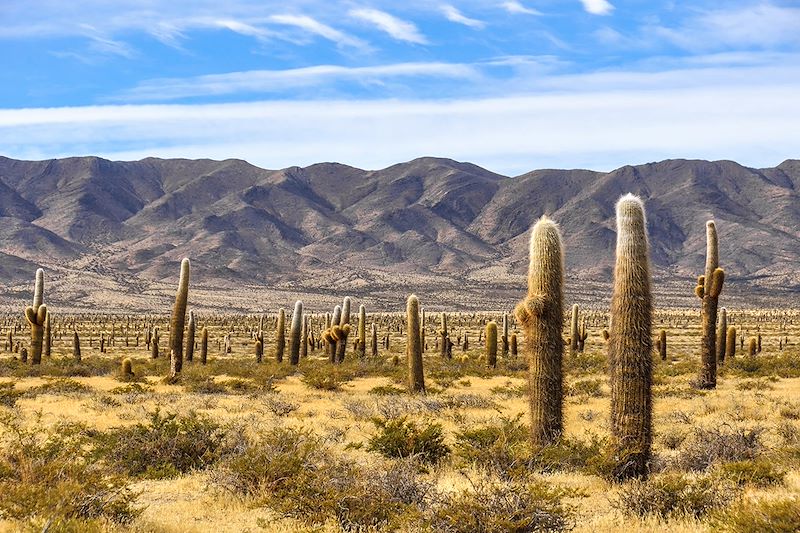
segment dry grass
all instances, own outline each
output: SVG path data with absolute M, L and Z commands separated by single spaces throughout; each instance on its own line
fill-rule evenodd
M 407 418 L 422 428 L 437 424 L 451 453 L 439 462 L 402 475 L 407 483 L 427 483 L 433 488 L 424 502 L 411 506 L 386 492 L 376 495 L 402 511 L 401 519 L 392 519 L 392 529 L 412 531 L 434 526 L 456 531 L 440 511 L 483 513 L 485 523 L 504 531 L 498 508 L 508 516 L 536 509 L 563 509 L 565 526 L 579 532 L 625 530 L 630 532 L 735 530 L 800 499 L 800 317 L 762 311 L 728 312 L 745 335 L 761 332 L 765 346 L 756 363 L 737 361 L 722 368 L 717 390 L 702 393 L 689 387 L 696 374 L 699 326 L 696 312 L 660 311 L 654 329 L 667 328 L 670 360 L 656 364 L 654 414 L 654 480 L 673 475 L 731 489 L 715 508 L 699 513 L 630 513 L 619 504 L 621 498 L 635 499 L 637 494 L 664 494 L 672 489 L 654 484 L 638 487 L 610 485 L 592 471 L 578 444 L 601 442 L 608 434 L 609 390 L 604 372 L 604 346 L 599 334 L 605 319 L 601 313 L 591 314 L 587 352 L 568 362 L 565 407 L 566 437 L 574 444 L 554 450 L 545 468 L 540 457 L 531 458 L 526 441 L 504 434 L 505 443 L 482 458 L 459 450 L 459 436 L 478 429 L 498 427 L 502 420 L 527 424 L 526 374 L 523 360 L 501 360 L 497 370 L 487 370 L 479 359 L 485 348 L 477 341 L 482 319 L 464 315 L 451 318 L 452 336 L 470 332 L 469 362 L 460 362 L 461 348 L 455 347 L 453 361 L 442 361 L 434 349 L 436 323 L 427 323 L 426 379 L 430 394 L 416 397 L 404 393 L 404 346 L 401 333 L 392 331 L 390 351 L 367 363 L 349 360 L 336 373 L 336 388 L 318 385 L 331 366 L 317 350 L 296 369 L 274 363 L 272 337 L 268 330 L 264 364 L 253 363 L 251 336 L 243 324 L 256 325 L 256 318 L 238 319 L 231 355 L 218 353 L 216 342 L 228 328 L 216 322 L 211 329 L 209 364 L 187 363 L 178 384 L 166 385 L 160 379 L 167 371 L 166 357 L 151 361 L 142 340 L 134 347 L 132 330 L 127 348 L 120 339 L 103 354 L 82 339 L 85 372 L 67 364 L 72 351 L 66 335 L 55 343 L 53 358 L 37 370 L 14 361 L 14 353 L 0 354 L 0 413 L 15 418 L 24 429 L 42 435 L 67 423 L 81 426 L 89 444 L 120 428 L 146 424 L 156 409 L 186 417 L 191 411 L 212 421 L 224 430 L 226 458 L 242 452 L 245 439 L 256 439 L 275 428 L 311 432 L 342 469 L 332 472 L 354 472 L 365 480 L 387 474 L 398 459 L 387 459 L 368 448 L 379 429 L 374 422 Z M 276 501 L 228 491 L 216 481 L 219 458 L 208 456 L 202 467 L 161 480 L 127 476 L 139 515 L 129 524 L 117 524 L 106 518 L 83 523 L 83 531 L 353 531 L 354 512 L 323 508 L 324 519 L 311 523 L 304 516 L 288 516 Z M 47 512 L 26 518 L 0 517 L 0 530 L 41 530 L 48 521 Z M 116 377 L 120 359 L 131 356 L 138 383 L 124 383 Z M 350 485 L 343 475 L 340 491 L 381 492 L 383 485 Z M 512 489 L 526 491 L 531 500 L 497 499 Z M 790 345 L 779 351 L 777 338 L 789 337 Z M 537 490 L 542 483 L 556 491 L 555 496 Z M 390 356 L 400 355 L 400 367 L 391 366 Z M 646 510 L 654 497 L 649 495 L 639 508 Z M 25 343 L 24 328 L 14 338 Z M 8 440 L 7 429 L 0 429 L 0 438 Z

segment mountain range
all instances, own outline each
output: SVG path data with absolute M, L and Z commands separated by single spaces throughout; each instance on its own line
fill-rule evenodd
M 395 309 L 412 290 L 431 308 L 507 308 L 524 294 L 529 228 L 544 213 L 559 223 L 564 241 L 569 298 L 599 306 L 607 304 L 614 260 L 616 199 L 629 191 L 642 197 L 646 204 L 655 285 L 661 304 L 692 305 L 693 280 L 704 267 L 706 219 L 716 219 L 719 234 L 721 266 L 726 269 L 729 297 L 743 305 L 791 305 L 800 290 L 800 160 L 788 160 L 773 168 L 754 169 L 729 161 L 670 160 L 600 172 L 585 170 L 537 170 L 515 177 L 502 176 L 472 164 L 426 157 L 378 170 L 363 170 L 331 162 L 269 171 L 240 160 L 145 159 L 126 163 L 88 156 L 28 162 L 0 156 L 0 304 L 13 305 L 29 297 L 36 267 L 44 267 L 48 281 L 46 297 L 66 308 L 108 310 L 163 310 L 176 283 L 181 257 L 190 257 L 197 308 L 255 311 L 290 305 L 299 296 L 318 311 L 350 293 L 377 309 Z

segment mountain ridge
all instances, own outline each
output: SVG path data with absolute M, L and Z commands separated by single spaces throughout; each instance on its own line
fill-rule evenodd
M 676 298 L 690 298 L 691 288 L 682 290 L 702 268 L 705 247 L 704 222 L 713 217 L 719 225 L 721 260 L 734 294 L 753 290 L 764 303 L 785 291 L 800 292 L 800 160 L 789 159 L 772 168 L 754 169 L 733 162 L 677 159 L 621 167 L 612 171 L 540 169 L 509 178 L 470 163 L 426 156 L 378 170 L 365 170 L 338 163 L 320 163 L 304 167 L 266 170 L 239 159 L 209 160 L 145 158 L 139 161 L 111 161 L 93 156 L 35 161 L 17 160 L 0 156 L 0 256 L 9 258 L 0 283 L 10 295 L 19 293 L 34 275 L 23 267 L 36 263 L 56 277 L 78 281 L 81 273 L 90 272 L 99 285 L 140 300 L 143 287 L 168 287 L 177 277 L 177 264 L 183 255 L 192 258 L 194 280 L 209 287 L 249 292 L 308 292 L 327 296 L 353 290 L 394 302 L 400 289 L 426 290 L 461 307 L 485 300 L 506 306 L 511 288 L 524 284 L 529 226 L 545 213 L 559 224 L 564 239 L 569 290 L 584 297 L 611 280 L 615 234 L 613 204 L 627 191 L 641 196 L 646 204 L 654 275 L 662 287 L 681 287 Z M 82 286 L 79 291 L 64 284 L 57 295 L 79 307 L 90 294 L 109 290 Z M 147 308 L 144 300 L 133 307 Z

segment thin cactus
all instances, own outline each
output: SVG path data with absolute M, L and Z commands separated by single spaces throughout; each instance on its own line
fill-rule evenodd
M 44 328 L 47 312 L 47 307 L 43 303 L 44 281 L 44 271 L 40 267 L 36 272 L 33 301 L 33 305 L 26 308 L 25 313 L 26 318 L 31 328 L 30 359 L 32 365 L 37 365 L 41 363 L 44 333 Z
M 276 353 L 275 358 L 278 363 L 282 363 L 285 350 L 285 309 L 280 308 L 278 315 L 276 330 Z
M 183 258 L 181 264 L 180 277 L 170 323 L 170 327 L 169 348 L 171 356 L 171 366 L 176 374 L 182 371 L 184 330 L 185 326 L 189 287 L 190 269 L 190 263 L 188 258 Z
M 407 356 L 409 372 L 408 375 L 408 388 L 410 393 L 424 393 L 425 389 L 420 325 L 419 304 L 418 298 L 412 294 L 407 301 Z
M 724 272 L 719 266 L 718 240 L 716 228 L 714 221 L 708 221 L 706 225 L 707 247 L 705 274 L 699 277 L 695 292 L 702 301 L 702 322 L 701 369 L 697 386 L 702 389 L 712 389 L 716 387 L 717 370 L 716 331 L 718 300 L 724 281 Z
M 290 365 L 299 365 L 302 338 L 303 306 L 302 301 L 298 300 L 295 304 L 293 312 L 290 333 Z
M 498 340 L 498 330 L 496 322 L 491 321 L 486 324 L 486 356 L 487 366 L 490 368 L 496 368 L 497 364 Z

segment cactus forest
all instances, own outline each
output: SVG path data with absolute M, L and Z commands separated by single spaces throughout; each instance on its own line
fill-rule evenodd
M 800 517 L 800 310 L 726 306 L 723 264 L 715 221 L 706 222 L 706 259 L 693 291 L 700 301 L 692 308 L 663 308 L 655 298 L 646 204 L 629 193 L 617 201 L 615 262 L 606 305 L 568 302 L 564 286 L 569 256 L 558 221 L 542 215 L 530 229 L 526 286 L 519 286 L 517 307 L 456 311 L 426 294 L 407 294 L 405 308 L 373 310 L 347 294 L 332 309 L 311 300 L 272 302 L 273 310 L 251 315 L 196 310 L 203 278 L 192 273 L 191 257 L 176 263 L 174 306 L 138 314 L 63 311 L 48 303 L 48 271 L 32 272 L 31 305 L 2 315 L 4 345 L 0 365 L 0 528 L 24 531 L 620 531 L 797 531 Z M 690 295 L 694 281 L 687 278 L 684 290 Z

